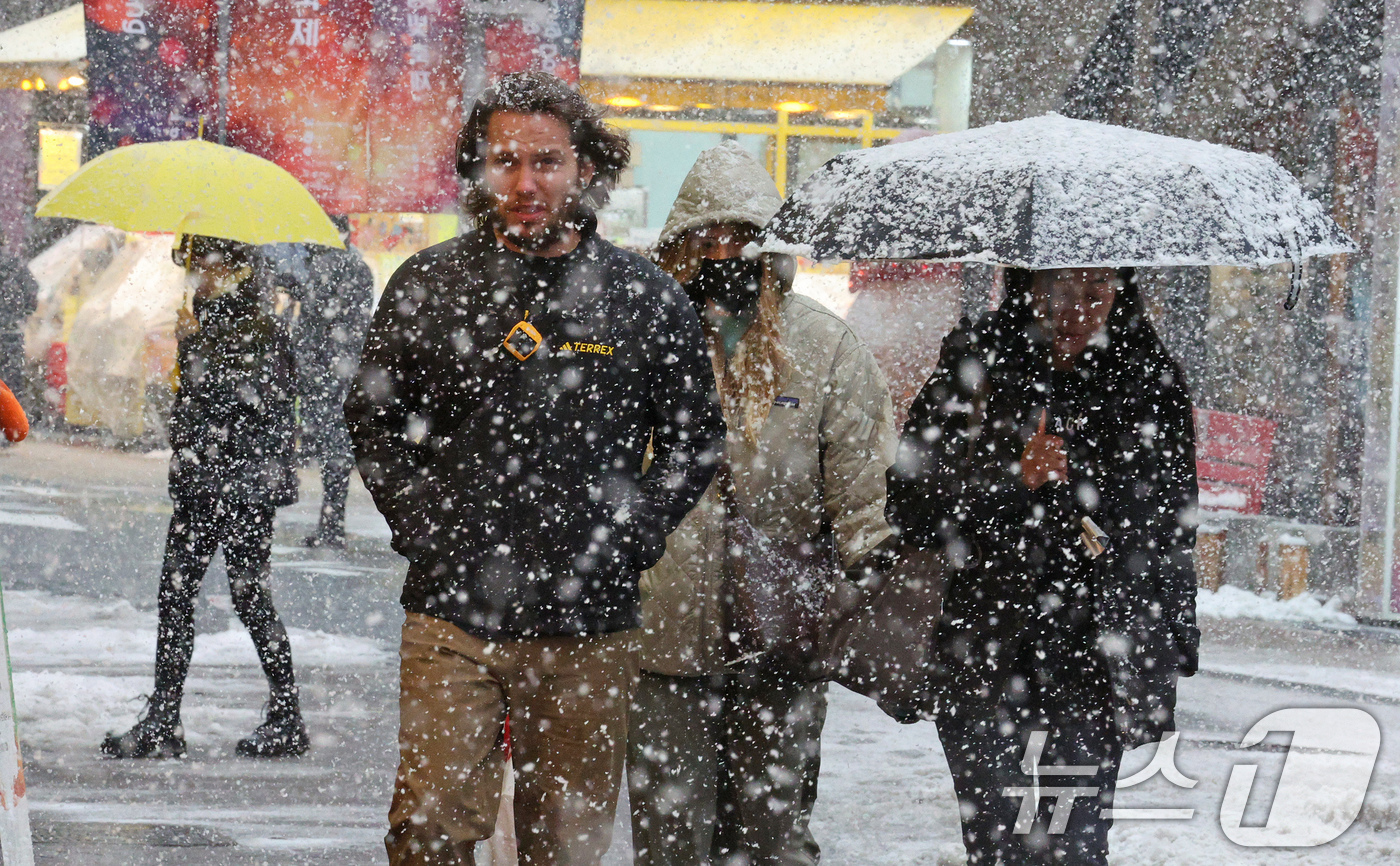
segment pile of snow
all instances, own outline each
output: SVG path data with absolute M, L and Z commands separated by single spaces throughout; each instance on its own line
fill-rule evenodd
M 149 692 L 152 683 L 148 676 L 117 676 L 85 675 L 54 671 L 16 671 L 13 676 L 21 739 L 27 747 L 51 748 L 82 743 L 94 747 L 104 732 L 120 729 L 124 730 L 134 722 L 140 703 L 136 696 Z
M 84 629 L 17 629 L 9 633 L 12 659 L 16 667 L 37 668 L 49 666 L 69 667 L 86 664 L 150 665 L 155 657 L 156 628 L 125 630 L 99 626 Z M 288 630 L 295 665 L 304 666 L 366 667 L 390 663 L 396 655 L 382 642 L 360 637 L 332 634 L 315 630 L 292 628 Z M 235 625 L 224 632 L 197 635 L 192 663 L 196 665 L 258 665 L 251 637 L 243 627 Z
M 50 666 L 72 667 L 87 664 L 149 665 L 154 657 L 156 631 L 152 628 L 126 629 L 95 625 L 89 628 L 29 629 L 14 629 L 8 633 L 12 662 L 16 667 L 39 668 Z
M 1203 487 L 1199 491 L 1199 507 L 1204 510 L 1219 511 L 1231 511 L 1240 512 L 1245 510 L 1248 505 L 1248 495 L 1246 491 L 1235 488 L 1223 489 L 1214 489 Z
M 5 590 L 4 603 L 8 626 L 12 629 L 25 629 L 73 628 L 98 623 L 115 628 L 154 628 L 154 614 L 139 611 L 125 599 L 98 599 L 81 596 L 63 596 L 44 591 L 27 591 Z
M 125 731 L 140 717 L 153 684 L 149 676 L 119 676 L 74 673 L 65 671 L 15 671 L 14 678 L 19 732 L 24 748 L 94 751 L 105 733 Z M 185 700 L 181 715 L 187 741 L 193 745 L 231 743 L 251 731 L 261 720 L 261 708 L 256 705 L 229 707 L 210 702 L 200 694 Z M 193 679 L 187 685 L 187 694 L 208 691 L 207 682 Z
M 1283 622 L 1302 622 L 1327 625 L 1350 626 L 1356 625 L 1356 619 L 1340 609 L 1340 598 L 1334 598 L 1324 601 L 1310 593 L 1303 593 L 1288 600 L 1279 600 L 1273 591 L 1260 595 L 1232 586 L 1223 586 L 1218 590 L 1199 589 L 1197 596 L 1197 616 L 1227 619 L 1248 619 Z

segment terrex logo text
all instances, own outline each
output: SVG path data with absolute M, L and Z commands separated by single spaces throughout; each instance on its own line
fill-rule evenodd
M 615 347 L 598 344 L 579 342 L 566 342 L 560 347 L 561 351 L 569 351 L 581 353 L 593 353 L 611 356 Z

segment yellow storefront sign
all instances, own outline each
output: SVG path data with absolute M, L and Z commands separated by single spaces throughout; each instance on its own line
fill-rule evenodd
M 56 127 L 41 127 L 39 131 L 38 186 L 40 190 L 49 190 L 55 188 L 78 170 L 81 165 L 81 156 L 83 136 L 82 130 Z

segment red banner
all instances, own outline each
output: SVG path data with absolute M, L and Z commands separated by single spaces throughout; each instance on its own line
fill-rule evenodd
M 439 212 L 455 201 L 458 192 L 451 159 L 460 120 L 460 44 L 457 0 L 233 0 L 230 60 L 229 143 L 276 162 L 298 178 L 330 213 L 389 211 Z
M 484 29 L 487 80 L 493 83 L 505 74 L 533 69 L 543 70 L 572 83 L 578 83 L 580 48 L 584 0 L 551 0 L 544 2 L 519 2 L 483 4 L 487 24 Z
M 464 55 L 462 0 L 231 0 L 227 142 L 278 163 L 298 178 L 330 213 L 449 211 L 459 192 L 452 159 L 461 118 Z M 194 137 L 203 117 L 212 131 L 218 75 L 214 60 L 217 5 L 213 0 L 87 0 L 93 124 L 91 138 L 97 150 L 136 141 Z M 484 70 L 489 81 L 511 71 L 536 67 L 577 82 L 582 0 L 507 0 L 485 16 Z
M 437 212 L 447 209 L 456 201 L 458 190 L 454 161 L 456 136 L 462 121 L 462 67 L 464 54 L 459 0 L 381 0 L 375 7 L 368 134 L 373 207 L 363 210 Z

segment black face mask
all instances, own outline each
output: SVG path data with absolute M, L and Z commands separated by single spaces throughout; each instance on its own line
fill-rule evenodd
M 758 259 L 746 259 L 741 257 L 725 259 L 702 259 L 698 271 L 685 286 L 686 292 L 694 304 L 703 312 L 706 301 L 712 301 L 720 308 L 734 317 L 740 317 L 751 309 L 759 300 L 762 274 L 762 262 Z

